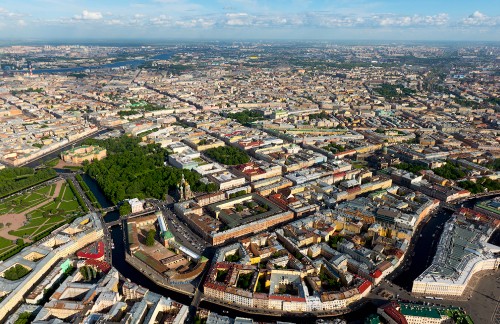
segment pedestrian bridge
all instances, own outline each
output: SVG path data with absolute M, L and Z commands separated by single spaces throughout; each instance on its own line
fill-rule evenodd
M 113 211 L 118 210 L 118 206 L 114 205 L 116 206 L 106 207 L 108 208 L 102 208 L 101 211 L 104 212 L 109 212 Z
M 117 225 L 121 226 L 122 224 L 122 220 L 120 219 L 118 220 L 105 223 L 107 224 L 105 225 L 109 228 Z

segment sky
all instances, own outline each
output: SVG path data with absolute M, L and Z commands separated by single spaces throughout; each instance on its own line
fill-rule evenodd
M 121 0 L 0 0 L 0 40 L 76 40 L 80 39 L 169 40 L 183 39 L 188 40 L 272 40 L 276 39 L 291 40 L 395 40 L 470 41 L 500 41 L 500 0 L 262 0 L 137 0 L 133 1 Z

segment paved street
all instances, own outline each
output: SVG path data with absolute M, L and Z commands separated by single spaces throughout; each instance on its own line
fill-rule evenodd
M 201 255 L 201 254 L 208 244 L 201 238 L 196 234 L 184 223 L 167 207 L 162 207 L 162 211 L 168 224 L 169 229 L 171 230 L 176 239 L 176 241 L 188 248 Z
M 458 298 L 445 297 L 441 300 L 431 299 L 426 299 L 425 296 L 415 296 L 404 289 L 389 281 L 385 280 L 380 283 L 368 296 L 376 305 L 382 304 L 388 300 L 382 296 L 384 291 L 391 293 L 394 299 L 406 300 L 414 302 L 423 302 L 432 304 L 454 306 L 462 307 L 472 318 L 475 323 L 500 323 L 500 269 L 494 272 L 490 271 L 484 271 L 474 275 L 469 286 L 463 296 Z

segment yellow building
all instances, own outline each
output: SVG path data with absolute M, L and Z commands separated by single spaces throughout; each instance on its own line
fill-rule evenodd
M 61 153 L 61 158 L 63 161 L 78 164 L 80 164 L 85 161 L 91 162 L 93 160 L 100 160 L 106 157 L 107 153 L 106 149 L 96 146 L 83 145 L 83 146 L 78 147 L 65 151 Z

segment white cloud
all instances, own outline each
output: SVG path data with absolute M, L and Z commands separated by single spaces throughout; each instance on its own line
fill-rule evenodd
M 2 7 L 0 7 L 0 17 L 4 19 L 14 19 L 19 18 L 24 16 L 24 15 L 17 13 L 12 12 Z
M 185 28 L 209 28 L 215 25 L 216 21 L 215 20 L 199 18 L 197 19 L 183 20 L 179 20 L 175 21 L 175 26 Z
M 443 13 L 431 16 L 422 16 L 418 15 L 408 16 L 384 15 L 380 16 L 373 16 L 369 18 L 375 23 L 383 27 L 397 26 L 395 27 L 406 27 L 429 26 L 443 26 L 448 24 L 449 18 L 448 14 Z
M 107 20 L 106 19 L 105 24 L 110 25 L 124 25 L 124 22 L 119 19 L 109 19 L 111 20 Z
M 227 20 L 226 20 L 225 24 L 229 26 L 248 26 L 254 24 L 254 18 L 246 13 L 227 13 L 226 16 Z
M 488 16 L 478 11 L 476 11 L 470 15 L 466 18 L 462 19 L 461 24 L 467 26 L 481 26 L 485 27 L 489 26 L 491 27 L 496 26 L 500 26 L 500 18 L 499 16 L 493 17 L 495 16 Z
M 79 20 L 101 20 L 103 17 L 102 13 L 97 11 L 95 12 L 89 11 L 84 9 L 81 15 L 76 15 L 75 14 L 74 19 Z

